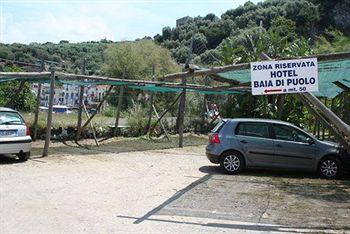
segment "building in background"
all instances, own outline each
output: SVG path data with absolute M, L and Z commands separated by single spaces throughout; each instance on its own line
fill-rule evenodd
M 192 17 L 186 16 L 184 17 L 183 17 L 179 19 L 176 20 L 176 27 L 178 27 L 184 25 L 188 23 L 188 21 L 192 19 Z
M 58 85 L 55 87 L 55 91 L 53 103 L 55 105 L 64 105 L 73 108 L 78 107 L 79 102 L 79 98 L 80 88 L 78 85 L 70 85 L 65 84 L 61 85 Z M 105 85 L 89 85 L 84 88 L 84 102 L 87 106 L 92 105 L 101 100 L 105 94 L 109 86 Z M 48 106 L 50 84 L 42 84 L 42 88 L 40 98 L 40 106 Z M 37 94 L 38 88 L 38 84 L 32 84 L 31 88 L 33 93 Z

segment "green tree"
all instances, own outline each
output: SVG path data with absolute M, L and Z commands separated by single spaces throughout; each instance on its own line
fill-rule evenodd
M 16 97 L 14 96 L 17 90 L 20 85 L 20 81 L 10 81 L 6 82 L 1 82 L 0 85 L 0 106 L 4 106 L 6 105 L 9 107 L 22 111 L 30 111 L 34 109 L 36 102 L 35 96 L 31 91 L 30 83 L 26 82 L 25 83 L 22 90 L 21 91 Z M 5 67 L 4 70 L 6 72 L 13 72 L 24 71 L 17 67 Z
M 165 40 L 170 40 L 172 36 L 172 32 L 171 28 L 167 26 L 168 27 L 164 27 L 162 30 L 162 39 Z
M 124 67 L 127 67 L 128 73 L 128 79 L 139 79 L 146 80 L 151 78 L 151 72 L 153 64 L 157 65 L 156 73 L 157 77 L 159 77 L 177 70 L 178 68 L 174 60 L 171 58 L 170 51 L 157 45 L 151 40 L 140 40 L 136 42 L 122 42 L 115 45 L 111 45 L 106 49 L 105 54 L 105 62 L 103 72 L 107 75 L 115 77 L 121 77 L 123 73 Z
M 147 80 L 151 79 L 152 71 L 152 66 L 156 65 L 156 77 L 160 77 L 166 74 L 174 72 L 179 70 L 179 68 L 175 61 L 171 57 L 170 52 L 166 49 L 156 44 L 150 40 L 140 40 L 136 42 L 124 42 L 109 46 L 106 50 L 105 53 L 106 60 L 104 66 L 103 73 L 112 77 L 121 77 L 126 66 L 127 68 L 127 78 L 130 79 Z M 116 103 L 118 93 L 115 93 L 109 98 L 109 102 L 113 105 L 117 104 Z M 124 103 L 131 103 L 130 100 Z

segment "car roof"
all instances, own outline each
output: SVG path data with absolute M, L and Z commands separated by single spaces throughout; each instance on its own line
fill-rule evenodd
M 269 119 L 252 118 L 236 118 L 232 119 L 226 119 L 233 122 L 256 122 L 273 123 L 282 124 L 286 125 L 290 125 L 294 126 L 294 125 L 288 122 L 282 121 L 281 120 Z
M 13 112 L 17 112 L 17 111 L 10 108 L 2 107 L 0 107 L 0 111 Z

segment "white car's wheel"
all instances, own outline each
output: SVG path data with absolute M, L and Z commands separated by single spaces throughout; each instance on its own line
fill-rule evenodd
M 22 152 L 18 154 L 17 155 L 19 159 L 19 160 L 24 161 L 28 160 L 30 156 L 30 152 Z

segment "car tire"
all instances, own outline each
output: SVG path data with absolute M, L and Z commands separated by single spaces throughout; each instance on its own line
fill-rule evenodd
M 25 152 L 27 153 L 22 152 L 17 155 L 20 161 L 27 161 L 28 160 L 30 156 L 30 152 Z
M 342 164 L 340 160 L 338 158 L 334 157 L 326 157 L 322 159 L 321 160 L 318 167 L 318 171 L 319 175 L 321 178 L 330 179 L 334 179 L 339 178 L 342 172 Z
M 220 160 L 220 165 L 224 171 L 228 174 L 237 174 L 243 170 L 244 170 L 245 166 L 245 162 L 244 158 L 239 152 L 235 151 L 230 151 L 223 153 Z

